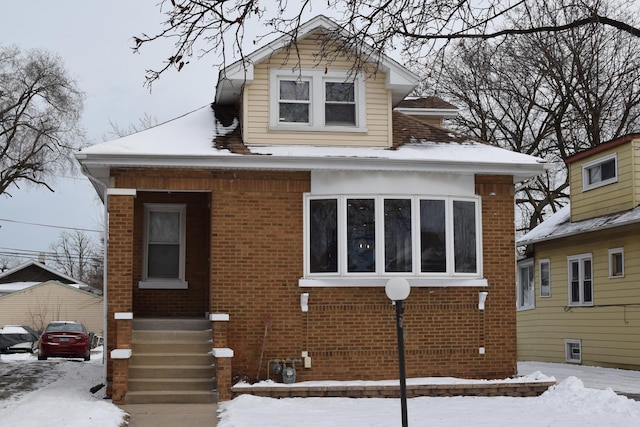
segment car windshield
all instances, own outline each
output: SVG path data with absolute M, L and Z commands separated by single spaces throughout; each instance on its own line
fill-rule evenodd
M 83 332 L 82 324 L 72 323 L 52 323 L 47 326 L 46 332 Z

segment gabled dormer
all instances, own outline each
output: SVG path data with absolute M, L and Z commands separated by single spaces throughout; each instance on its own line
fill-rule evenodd
M 426 96 L 424 97 L 407 97 L 396 106 L 393 110 L 406 114 L 432 126 L 444 128 L 444 119 L 451 118 L 458 116 L 459 109 L 455 106 L 438 97 L 432 96 Z
M 353 54 L 347 50 L 334 51 L 329 59 L 318 54 L 331 38 L 342 31 L 335 22 L 323 16 L 318 16 L 300 27 L 293 45 L 290 36 L 283 36 L 221 71 L 216 92 L 216 104 L 238 106 L 243 139 L 246 145 L 275 145 L 290 144 L 352 146 L 391 147 L 393 138 L 392 109 L 410 93 L 419 78 L 389 57 L 373 57 L 355 70 Z
M 629 134 L 573 155 L 565 160 L 569 168 L 571 195 L 571 222 L 575 222 L 632 209 L 640 204 L 640 156 L 638 152 L 640 148 L 640 134 Z

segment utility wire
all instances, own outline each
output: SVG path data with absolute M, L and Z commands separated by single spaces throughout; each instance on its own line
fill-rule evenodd
M 0 221 L 14 223 L 29 225 L 52 228 L 72 230 L 102 233 L 102 230 L 73 227 L 59 226 L 47 224 L 43 224 L 27 222 L 0 218 Z

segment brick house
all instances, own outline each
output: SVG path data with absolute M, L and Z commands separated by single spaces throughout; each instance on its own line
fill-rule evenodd
M 286 39 L 278 39 L 220 72 L 214 103 L 151 129 L 84 149 L 76 155 L 107 206 L 109 231 L 106 272 L 107 324 L 106 343 L 108 392 L 116 403 L 139 401 L 179 401 L 178 393 L 160 397 L 172 387 L 168 378 L 155 398 L 133 399 L 143 386 L 139 372 L 148 359 L 143 328 L 167 329 L 168 319 L 203 318 L 210 338 L 203 347 L 215 366 L 218 399 L 228 399 L 233 380 L 278 379 L 269 368 L 275 359 L 297 361 L 297 381 L 316 380 L 392 379 L 398 377 L 394 309 L 383 289 L 390 277 L 404 276 L 413 287 L 405 305 L 407 377 L 452 376 L 471 378 L 506 378 L 516 373 L 514 205 L 514 184 L 543 172 L 541 159 L 504 150 L 444 129 L 440 122 L 456 108 L 439 100 L 404 101 L 419 79 L 390 58 L 379 58 L 376 74 L 369 70 L 353 73 L 349 55 L 341 55 L 324 64 L 314 53 L 336 24 L 320 15 L 299 28 L 295 55 L 288 55 Z M 486 308 L 480 309 L 479 298 L 487 292 Z

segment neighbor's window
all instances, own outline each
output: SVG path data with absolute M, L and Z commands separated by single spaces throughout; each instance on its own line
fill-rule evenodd
M 539 262 L 540 287 L 540 297 L 551 297 L 550 268 L 550 259 L 544 259 Z
M 521 310 L 524 309 L 531 309 L 535 307 L 534 288 L 534 267 L 533 260 L 528 260 L 518 263 L 517 297 L 517 308 Z
M 565 361 L 571 363 L 581 363 L 581 340 L 571 339 L 565 339 Z
M 568 256 L 569 306 L 589 306 L 593 305 L 593 283 L 592 258 L 592 254 L 585 254 L 569 257 Z
M 624 277 L 624 248 L 616 248 L 614 249 L 609 249 L 608 253 L 609 261 L 609 278 L 617 278 Z
M 587 190 L 597 188 L 612 183 L 617 182 L 617 156 L 615 153 L 588 163 L 584 164 L 582 168 L 583 172 L 583 190 Z
M 358 74 L 352 75 L 346 71 L 328 71 L 312 69 L 305 70 L 273 69 L 270 73 L 270 128 L 277 130 L 316 131 L 355 131 L 359 132 L 366 131 L 365 124 L 365 108 L 364 85 L 362 77 Z
M 186 287 L 184 282 L 185 246 L 185 222 L 186 206 L 174 204 L 145 204 L 144 209 L 145 230 L 144 235 L 144 253 L 143 280 L 140 287 L 181 288 Z
M 374 196 L 316 196 L 306 195 L 305 236 L 307 275 L 362 276 L 397 274 L 429 276 L 462 276 L 479 277 L 481 270 L 479 263 L 480 243 L 479 199 L 433 198 L 418 196 L 396 197 Z

